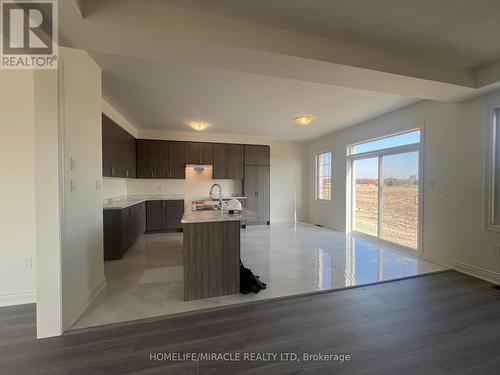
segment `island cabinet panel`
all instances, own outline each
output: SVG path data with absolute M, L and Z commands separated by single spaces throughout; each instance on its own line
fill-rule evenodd
M 184 297 L 186 301 L 240 293 L 240 287 L 239 263 L 240 259 L 240 221 L 225 221 L 223 222 L 192 223 L 183 225 L 184 235 Z
M 115 177 L 136 178 L 136 151 L 135 138 L 125 130 L 104 114 L 102 114 L 102 164 L 104 177 Z
M 228 144 L 214 144 L 214 156 L 213 179 L 224 179 L 243 180 L 244 176 L 244 145 Z
M 146 218 L 146 232 L 162 232 L 172 230 L 181 230 L 182 228 L 181 220 L 184 213 L 184 200 L 153 200 L 151 201 L 147 201 Z
M 146 221 L 145 214 L 146 209 L 144 202 L 132 206 L 120 209 L 103 210 L 103 231 L 104 253 L 104 260 L 117 260 L 121 259 L 125 253 L 140 237 L 145 231 L 145 225 Z
M 270 166 L 270 147 L 266 145 L 244 145 L 245 152 L 245 156 L 244 161 L 245 165 L 253 165 Z
M 270 220 L 270 167 L 268 166 L 247 165 L 245 168 L 245 176 L 243 186 L 243 193 L 247 198 L 245 202 L 245 208 L 254 213 L 256 217 L 247 221 L 246 224 L 269 224 Z
M 213 143 L 193 142 L 185 142 L 185 160 L 186 164 L 213 164 Z

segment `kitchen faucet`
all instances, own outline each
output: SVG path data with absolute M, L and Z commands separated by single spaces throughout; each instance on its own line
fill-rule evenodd
M 218 187 L 219 191 L 219 209 L 223 209 L 222 190 L 220 185 L 216 183 L 217 184 L 213 184 L 211 187 L 209 194 L 212 199 L 216 199 L 213 197 L 213 193 L 214 187 Z

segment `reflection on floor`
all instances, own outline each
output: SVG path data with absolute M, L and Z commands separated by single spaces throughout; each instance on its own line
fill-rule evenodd
M 123 260 L 104 263 L 107 286 L 72 328 L 80 328 L 189 311 L 219 306 L 345 287 L 439 271 L 445 268 L 361 238 L 353 238 L 337 231 L 303 224 L 275 224 L 268 226 L 249 227 L 242 231 L 242 262 L 269 285 L 267 289 L 257 294 L 226 296 L 187 302 L 183 300 L 182 234 L 168 234 L 146 235 L 129 250 Z

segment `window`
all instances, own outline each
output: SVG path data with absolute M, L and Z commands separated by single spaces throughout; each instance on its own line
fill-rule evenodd
M 316 199 L 321 200 L 331 200 L 331 186 L 332 182 L 331 175 L 331 152 L 318 153 L 316 162 L 317 166 L 316 168 L 317 174 L 317 190 Z
M 500 231 L 500 108 L 496 108 L 492 110 L 491 123 L 489 130 L 488 138 L 490 141 L 488 145 L 488 183 L 486 184 L 487 192 L 487 207 L 486 211 L 487 215 L 486 225 L 487 229 L 495 231 Z
M 367 235 L 410 249 L 419 249 L 421 196 L 420 181 L 420 130 L 414 130 L 409 132 L 390 135 L 382 138 L 348 146 L 347 150 L 349 167 L 350 185 L 348 192 L 349 206 L 348 225 L 350 231 Z
M 363 153 L 370 152 L 396 147 L 409 145 L 416 144 L 420 143 L 420 130 L 415 130 L 413 131 L 407 132 L 386 137 L 352 145 L 349 147 L 348 152 L 349 155 L 353 155 Z

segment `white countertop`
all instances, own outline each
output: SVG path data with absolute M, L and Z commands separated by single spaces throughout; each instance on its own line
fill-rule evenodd
M 103 201 L 103 210 L 119 209 L 123 209 L 146 201 L 151 200 L 184 200 L 184 195 L 133 195 L 125 197 L 114 198 Z
M 194 211 L 190 210 L 185 212 L 183 217 L 181 223 L 185 224 L 196 223 L 214 222 L 235 221 L 243 221 L 250 218 L 254 218 L 256 216 L 253 212 L 246 210 L 241 211 L 237 213 L 231 214 L 226 210 L 208 210 Z

